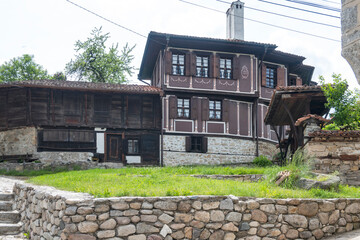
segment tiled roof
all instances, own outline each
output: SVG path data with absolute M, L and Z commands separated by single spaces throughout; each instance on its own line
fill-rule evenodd
M 309 136 L 314 137 L 360 137 L 360 131 L 354 131 L 356 130 L 351 131 L 333 130 L 320 130 L 322 131 L 317 131 L 309 133 Z
M 314 114 L 309 114 L 305 116 L 300 118 L 295 122 L 295 126 L 299 126 L 305 121 L 309 119 L 315 119 L 321 122 L 328 122 L 332 121 L 330 119 L 326 119 L 321 116 Z
M 152 86 L 143 85 L 127 84 L 121 84 L 99 83 L 86 82 L 70 81 L 48 80 L 29 80 L 27 81 L 20 81 L 16 82 L 0 83 L 0 88 L 19 87 L 49 88 L 56 89 L 76 90 L 85 91 L 115 92 L 127 93 L 150 94 L 157 94 L 162 95 L 162 89 Z
M 204 40 L 209 41 L 209 40 L 218 41 L 223 41 L 240 43 L 249 44 L 249 45 L 266 46 L 275 48 L 278 47 L 274 44 L 264 43 L 249 41 L 248 41 L 237 39 L 226 39 L 218 38 L 204 37 L 185 35 L 173 34 L 157 32 L 156 31 L 152 31 L 151 30 L 150 35 L 159 35 L 173 37 L 178 37 L 190 39 Z
M 299 92 L 302 91 L 313 91 L 313 90 L 317 91 L 321 91 L 321 85 L 307 86 L 309 85 L 303 85 L 301 86 L 280 86 L 276 87 L 276 90 L 279 91 L 295 91 Z

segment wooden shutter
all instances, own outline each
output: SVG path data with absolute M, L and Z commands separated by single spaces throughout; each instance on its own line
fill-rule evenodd
M 202 113 L 202 120 L 204 121 L 209 120 L 209 99 L 205 98 L 203 99 L 201 99 L 202 107 L 201 105 Z
M 278 67 L 277 70 L 277 86 L 285 86 L 285 68 L 281 67 Z
M 171 74 L 172 72 L 172 53 L 169 51 L 165 51 L 165 73 L 167 74 Z
M 198 114 L 197 110 L 198 106 L 198 100 L 200 100 L 196 97 L 192 97 L 191 100 L 190 104 L 191 110 L 190 109 L 191 113 L 191 119 L 196 120 L 198 118 Z
M 225 99 L 222 102 L 222 120 L 226 122 L 230 121 L 229 120 L 229 107 L 230 103 L 229 100 Z
M 211 56 L 213 67 L 213 77 L 215 78 L 219 78 L 220 72 L 220 58 L 218 54 L 214 54 Z
M 207 137 L 203 137 L 202 140 L 202 153 L 206 153 L 208 150 L 208 141 Z
M 239 57 L 235 56 L 233 59 L 233 79 L 240 79 L 240 62 Z
M 188 152 L 192 151 L 191 150 L 191 138 L 192 137 L 189 136 L 185 137 L 185 150 Z
M 177 116 L 177 97 L 175 96 L 170 96 L 169 99 L 169 116 L 171 119 L 175 119 Z
M 264 64 L 262 64 L 262 69 L 261 82 L 261 86 L 266 87 L 266 65 Z
M 187 76 L 191 76 L 192 74 L 191 68 L 192 56 L 191 52 L 187 52 L 185 56 L 185 75 Z
M 302 79 L 299 77 L 297 77 L 296 82 L 296 86 L 302 86 L 303 84 L 302 83 Z
M 196 76 L 196 54 L 192 52 L 191 54 L 190 52 L 190 75 L 192 76 Z

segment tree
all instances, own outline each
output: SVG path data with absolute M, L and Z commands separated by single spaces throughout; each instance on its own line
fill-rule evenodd
M 82 80 L 94 82 L 122 83 L 127 81 L 127 74 L 131 76 L 135 67 L 130 65 L 134 58 L 131 53 L 135 46 L 129 47 L 127 43 L 119 54 L 118 44 L 111 46 L 107 52 L 105 44 L 109 37 L 109 33 L 102 34 L 101 26 L 99 29 L 95 28 L 91 33 L 91 36 L 87 40 L 83 42 L 79 40 L 75 43 L 75 49 L 78 53 L 75 60 L 71 60 L 66 66 L 66 74 L 76 77 L 78 80 Z
M 51 79 L 56 80 L 62 81 L 66 81 L 66 77 L 63 72 L 57 72 L 51 76 Z
M 325 106 L 335 111 L 331 114 L 333 125 L 330 125 L 335 129 L 340 129 L 355 130 L 360 128 L 360 113 L 359 94 L 348 89 L 348 84 L 346 79 L 342 79 L 340 74 L 333 74 L 333 83 L 329 83 L 325 84 L 325 80 L 323 76 L 320 76 L 320 82 L 322 85 L 322 89 L 327 99 Z
M 34 62 L 33 55 L 24 54 L 20 57 L 14 58 L 7 62 L 6 62 L 0 66 L 0 82 L 7 82 L 18 81 L 31 80 L 48 79 L 49 77 L 46 70 L 44 70 L 42 66 Z

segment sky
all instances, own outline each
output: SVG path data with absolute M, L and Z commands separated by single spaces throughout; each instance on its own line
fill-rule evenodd
M 51 74 L 64 70 L 66 64 L 75 57 L 74 43 L 78 40 L 85 41 L 95 27 L 102 27 L 104 33 L 110 33 L 109 45 L 118 43 L 120 48 L 127 43 L 131 46 L 136 45 L 133 54 L 135 58 L 132 64 L 138 69 L 140 66 L 146 42 L 146 37 L 150 31 L 175 34 L 217 38 L 226 38 L 226 11 L 231 5 L 218 0 L 185 0 L 189 2 L 218 10 L 214 11 L 195 6 L 180 0 L 70 0 L 73 2 L 114 22 L 118 25 L 110 23 L 64 0 L 0 0 L 0 26 L 1 32 L 0 43 L 0 64 L 24 54 L 32 54 L 36 63 L 40 64 Z M 245 4 L 245 40 L 266 43 L 277 44 L 278 50 L 306 57 L 304 64 L 315 66 L 313 80 L 317 82 L 319 75 L 323 75 L 325 79 L 330 80 L 332 73 L 341 73 L 343 77 L 347 79 L 351 88 L 359 87 L 355 77 L 347 61 L 341 56 L 341 30 L 339 29 L 277 16 L 253 10 L 253 8 L 333 25 L 340 27 L 340 19 L 325 16 L 278 6 L 258 0 L 242 0 Z M 336 16 L 341 16 L 338 12 L 324 10 L 290 2 L 286 0 L 266 0 L 281 4 Z M 333 41 L 319 38 L 259 23 L 254 21 L 258 21 L 337 40 Z M 340 8 L 340 0 L 306 0 L 310 2 Z M 138 70 L 129 79 L 131 83 L 140 83 L 137 79 Z M 140 34 L 136 34 L 118 26 L 123 26 Z

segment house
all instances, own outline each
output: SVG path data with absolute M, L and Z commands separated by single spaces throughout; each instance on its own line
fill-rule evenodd
M 227 39 L 220 39 L 179 35 L 154 32 L 149 33 L 139 73 L 139 80 L 150 80 L 152 86 L 160 88 L 165 92 L 162 101 L 162 125 L 164 133 L 162 144 L 162 158 L 164 165 L 249 163 L 258 155 L 266 155 L 270 157 L 277 152 L 275 145 L 277 140 L 276 133 L 270 126 L 265 124 L 264 120 L 273 91 L 278 86 L 310 85 L 314 67 L 303 64 L 304 57 L 278 51 L 276 45 L 244 41 L 243 18 L 244 4 L 237 0 L 231 6 L 227 13 Z M 285 127 L 274 126 L 281 138 L 285 133 Z
M 158 88 L 150 86 L 131 85 L 45 80 L 0 83 L 0 159 L 19 158 L 39 159 L 43 162 L 64 161 L 85 161 L 95 156 L 103 161 L 127 164 L 159 165 L 159 150 L 161 126 L 161 111 L 160 98 L 163 92 Z

